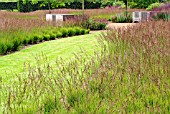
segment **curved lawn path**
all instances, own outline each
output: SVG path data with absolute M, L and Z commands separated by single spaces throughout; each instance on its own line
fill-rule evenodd
M 57 57 L 61 57 L 65 60 L 67 60 L 73 57 L 74 57 L 74 53 L 80 54 L 81 52 L 80 48 L 81 48 L 86 51 L 89 55 L 92 54 L 95 49 L 99 49 L 100 48 L 95 45 L 98 45 L 97 41 L 97 37 L 99 33 L 96 33 L 92 34 L 77 36 L 60 39 L 49 41 L 28 47 L 12 54 L 11 54 L 4 56 L 0 56 L 0 77 L 1 77 L 3 82 L 7 82 L 14 77 L 10 77 L 13 76 L 11 75 L 17 73 L 21 73 L 24 65 L 24 62 L 28 62 L 34 65 L 36 61 L 35 60 L 35 56 L 38 55 L 42 54 L 42 53 L 48 57 L 50 63 L 54 63 Z

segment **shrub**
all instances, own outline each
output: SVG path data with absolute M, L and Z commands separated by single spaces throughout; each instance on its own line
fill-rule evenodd
M 35 44 L 44 40 L 48 41 L 49 40 L 54 40 L 55 38 L 71 36 L 82 34 L 89 33 L 89 29 L 87 32 L 86 30 L 79 27 L 65 28 L 52 27 L 49 27 L 45 28 L 40 28 L 34 29 L 30 31 L 19 31 L 21 30 L 15 31 L 10 31 L 10 30 L 4 33 L 3 34 L 0 30 L 0 54 L 6 54 L 10 52 L 11 51 L 16 51 L 23 45 L 31 44 Z
M 106 23 L 101 23 L 100 26 L 100 30 L 105 30 L 106 28 Z
M 116 22 L 117 18 L 117 16 L 113 16 L 111 19 L 112 22 Z
M 50 40 L 55 40 L 55 39 L 57 35 L 55 34 L 50 34 Z
M 76 33 L 75 28 L 69 28 L 68 31 L 68 36 L 74 36 Z
M 81 28 L 77 27 L 75 29 L 75 33 L 76 35 L 80 35 L 81 30 L 79 29 Z
M 7 54 L 7 48 L 6 44 L 2 42 L 2 44 L 0 41 L 0 54 Z
M 63 36 L 63 35 L 59 30 L 56 34 L 56 38 L 59 38 Z
M 113 4 L 113 2 L 109 1 L 105 2 L 102 2 L 101 7 L 102 8 L 104 8 L 108 6 L 112 6 Z
M 6 44 L 6 53 L 11 52 L 13 48 L 13 45 L 15 45 L 11 42 L 7 41 Z
M 81 35 L 85 34 L 85 29 L 81 29 L 80 32 Z
M 131 8 L 136 8 L 137 7 L 137 3 L 135 2 L 128 2 L 128 6 Z
M 13 44 L 12 51 L 16 51 L 19 50 L 19 45 L 20 47 L 21 43 L 16 37 L 13 41 Z
M 50 31 L 53 32 L 51 33 L 57 34 L 59 30 L 57 28 Z
M 44 38 L 42 33 L 38 33 L 33 35 L 34 39 L 33 37 L 34 41 L 33 43 L 35 43 L 42 42 Z
M 125 8 L 126 7 L 124 2 L 122 1 L 116 1 L 118 2 L 114 2 L 113 5 L 113 6 L 118 7 Z
M 89 34 L 90 33 L 90 29 L 86 30 L 85 29 L 85 34 Z
M 38 41 L 41 42 L 42 42 L 44 38 L 43 36 L 44 35 L 39 33 L 38 37 Z
M 139 9 L 143 8 L 147 8 L 152 4 L 156 2 L 156 0 L 151 0 L 153 1 L 149 0 L 140 0 L 136 1 L 137 5 L 136 8 L 140 8 Z
M 50 35 L 48 34 L 44 34 L 43 36 L 45 41 L 49 41 L 50 39 Z
M 117 23 L 125 23 L 126 21 L 126 17 L 123 15 L 117 15 L 116 20 Z
M 33 37 L 33 44 L 36 44 L 39 40 L 38 36 L 39 37 L 37 34 L 34 34 Z
M 105 20 L 101 19 L 102 20 L 96 20 L 90 19 L 86 22 L 85 26 L 87 26 L 84 28 L 87 28 L 91 30 L 102 30 L 106 29 L 106 26 L 107 20 L 103 19 Z
M 121 23 L 131 23 L 132 22 L 132 18 L 130 14 L 128 12 L 124 12 L 126 13 L 115 16 L 112 18 L 112 22 Z
M 62 37 L 67 37 L 68 35 L 68 30 L 65 28 L 61 28 L 60 31 L 62 33 Z
M 27 35 L 23 40 L 23 44 L 26 45 L 27 45 L 29 41 Z
M 31 36 L 28 36 L 28 44 L 33 44 L 33 43 L 34 39 L 33 41 L 34 36 L 33 35 L 29 35 Z
M 108 20 L 108 21 L 112 21 L 112 17 L 111 16 Z
M 56 34 L 51 31 L 47 33 L 50 35 L 50 40 L 54 40 L 56 38 Z
M 152 11 L 169 11 L 170 9 L 170 3 L 166 3 L 168 4 L 161 5 L 160 7 L 152 9 L 154 10 Z
M 152 18 L 155 20 L 161 20 L 161 19 L 165 21 L 166 21 L 170 20 L 170 14 L 168 12 L 164 12 L 162 13 L 158 13 L 158 14 L 153 16 Z
M 145 9 L 148 11 L 152 10 L 156 8 L 158 8 L 164 4 L 156 3 L 154 3 L 150 5 Z
M 47 34 L 49 33 L 49 29 L 45 30 L 43 30 L 42 33 Z

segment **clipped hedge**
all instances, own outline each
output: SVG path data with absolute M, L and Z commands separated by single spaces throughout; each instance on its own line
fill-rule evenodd
M 18 9 L 18 11 L 23 12 L 29 12 L 37 10 L 47 10 L 48 8 L 48 6 L 47 1 L 45 4 L 44 1 L 39 1 L 35 3 L 31 3 L 33 2 L 28 0 L 27 3 L 25 0 L 23 3 L 23 0 L 19 0 L 18 2 L 0 2 L 0 10 L 9 10 Z M 53 4 L 52 2 L 51 6 L 51 9 L 62 8 L 77 9 L 81 9 L 82 7 L 82 3 L 78 1 L 74 1 L 76 2 L 65 2 L 63 6 L 63 3 L 59 3 L 59 2 Z M 95 2 L 85 1 L 85 9 L 94 9 L 99 8 L 101 7 L 101 3 L 99 2 Z
M 0 10 L 10 10 L 17 9 L 17 2 L 0 2 Z
M 0 55 L 4 55 L 18 50 L 23 46 L 34 44 L 36 44 L 44 41 L 55 40 L 57 38 L 61 38 L 71 36 L 87 34 L 91 31 L 89 30 L 78 27 L 68 28 L 63 28 L 49 27 L 51 28 L 46 28 L 45 30 L 41 28 L 42 29 L 36 29 L 30 32 L 22 31 L 17 31 L 11 34 L 12 33 L 7 32 L 3 34 L 4 33 L 0 32 Z

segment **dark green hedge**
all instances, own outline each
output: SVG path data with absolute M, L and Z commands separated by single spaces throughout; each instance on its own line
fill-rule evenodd
M 18 11 L 23 12 L 29 12 L 37 10 L 43 10 L 48 9 L 48 5 L 47 4 L 44 6 L 40 7 L 43 2 L 41 1 L 37 2 L 39 3 L 34 4 L 33 5 L 30 1 L 24 4 L 23 1 L 19 1 L 21 2 L 16 3 L 18 2 L 0 2 L 0 10 L 9 10 L 18 9 Z M 80 2 L 74 2 L 70 3 L 65 3 L 65 5 L 64 6 L 52 7 L 51 8 L 51 9 L 62 8 L 66 8 L 77 9 L 81 9 L 82 7 L 82 3 Z M 101 4 L 102 3 L 94 2 L 85 2 L 85 9 L 93 9 L 100 8 Z
M 86 2 L 85 0 L 85 9 L 93 9 L 100 8 L 101 7 L 101 3 L 97 2 Z M 81 9 L 82 7 L 82 3 L 80 2 L 73 2 L 69 4 L 66 4 L 65 8 L 77 9 Z
M 17 3 L 15 2 L 0 2 L 0 10 L 6 10 L 11 9 L 9 10 L 17 9 Z
M 0 2 L 0 10 L 11 9 L 9 10 L 17 9 L 21 12 L 28 12 L 38 10 L 43 10 L 48 9 L 48 5 L 46 4 L 45 6 L 41 7 L 40 7 L 43 2 L 41 1 L 37 2 L 39 3 L 33 4 L 31 2 L 27 2 L 25 5 L 22 1 L 23 0 L 20 0 L 19 4 L 17 6 L 17 2 Z M 105 3 L 99 2 L 88 2 L 85 0 L 85 9 L 94 9 L 107 6 L 108 5 L 112 5 L 113 3 L 113 1 L 109 1 Z M 51 7 L 51 9 L 62 8 L 80 9 L 82 8 L 82 3 L 80 2 L 73 2 L 69 3 L 65 3 L 65 5 L 57 5 L 57 7 Z M 151 0 L 133 0 L 133 4 L 134 3 L 136 3 L 135 7 L 133 8 L 146 8 L 151 4 L 157 2 L 158 0 L 153 1 Z M 132 0 L 128 0 L 129 4 L 130 5 L 132 1 Z M 168 0 L 166 0 L 160 0 L 160 2 L 164 2 Z M 126 3 L 127 0 L 122 0 Z M 17 7 L 18 6 L 20 7 Z

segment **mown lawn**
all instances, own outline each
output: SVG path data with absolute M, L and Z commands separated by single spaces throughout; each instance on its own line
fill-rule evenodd
M 98 45 L 97 41 L 97 37 L 99 33 L 95 33 L 93 34 L 83 35 L 79 36 L 71 37 L 49 41 L 35 45 L 29 46 L 24 49 L 21 50 L 12 54 L 11 54 L 4 56 L 0 56 L 0 77 L 2 77 L 2 81 L 5 82 L 10 80 L 15 77 L 10 77 L 13 75 L 14 76 L 15 73 L 20 73 L 22 72 L 24 67 L 24 63 L 27 62 L 31 63 L 33 66 L 35 63 L 35 57 L 44 54 L 50 60 L 47 62 L 54 63 L 55 63 L 56 58 L 60 57 L 67 60 L 73 57 L 74 57 L 74 53 L 79 54 L 83 53 L 82 52 L 81 49 L 82 49 L 88 53 L 89 55 L 93 54 L 93 51 L 98 48 L 97 45 Z

